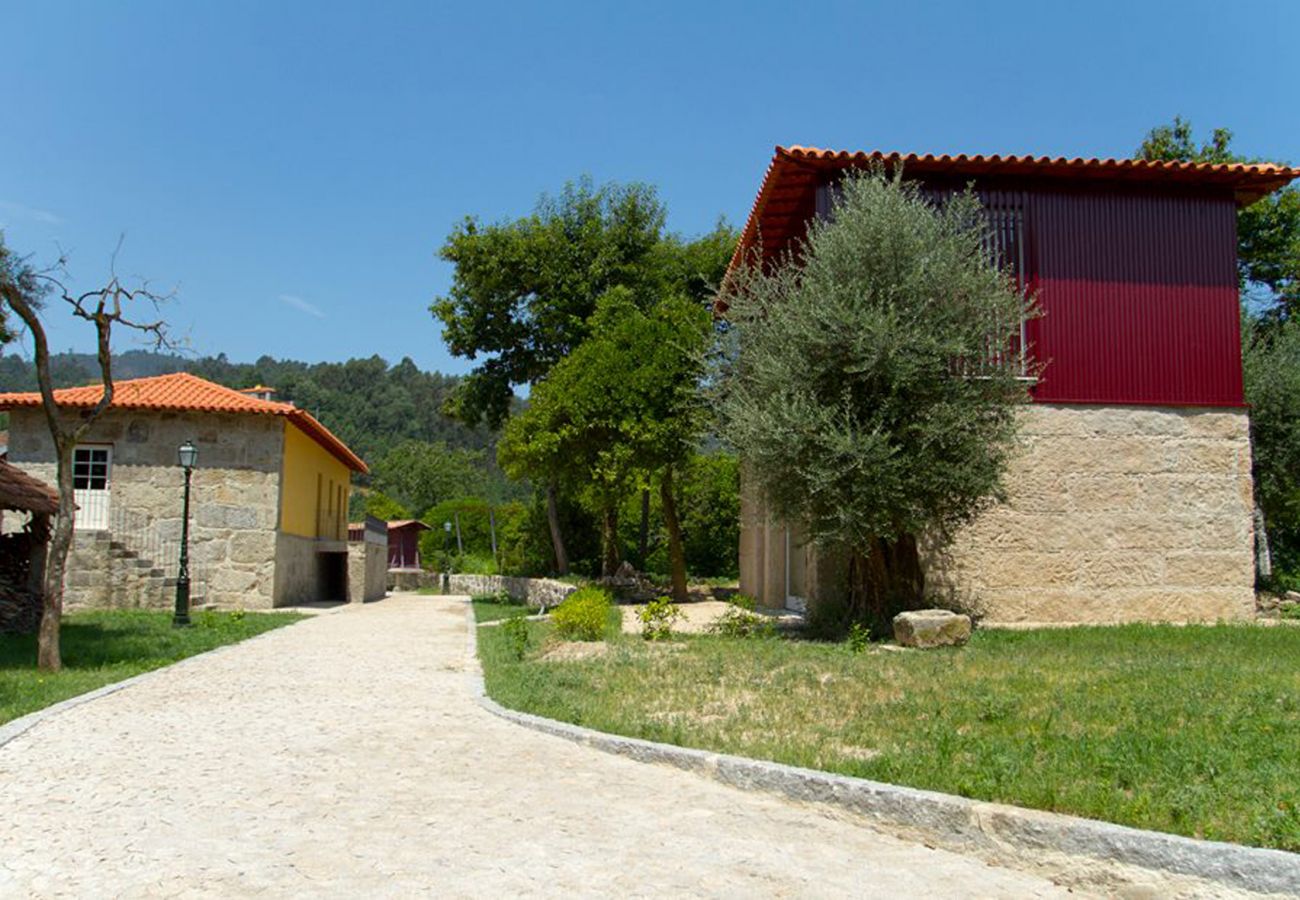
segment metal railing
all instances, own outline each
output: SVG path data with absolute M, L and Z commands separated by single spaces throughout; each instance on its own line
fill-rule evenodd
M 180 540 L 165 533 L 159 522 L 147 513 L 134 509 L 124 509 L 116 503 L 109 514 L 109 528 L 110 538 L 141 558 L 149 561 L 167 577 L 175 578 L 179 572 Z M 208 571 L 206 562 L 194 557 L 192 540 L 189 564 L 192 605 L 203 601 L 207 595 Z

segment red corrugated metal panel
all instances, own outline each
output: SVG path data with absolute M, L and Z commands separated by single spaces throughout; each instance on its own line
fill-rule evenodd
M 1243 402 L 1238 289 L 1235 262 L 1235 207 L 1232 196 L 1082 191 L 1031 192 L 1028 196 L 1031 266 L 1043 316 L 1031 324 L 1030 337 L 1035 356 L 1046 365 L 1034 395 L 1038 401 L 1192 405 L 1239 405 Z

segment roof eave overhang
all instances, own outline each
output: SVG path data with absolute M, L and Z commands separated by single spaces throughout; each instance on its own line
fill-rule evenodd
M 112 404 L 111 408 L 121 410 L 133 410 L 145 412 L 193 412 L 210 414 L 237 415 L 280 416 L 287 419 L 351 470 L 360 474 L 369 474 L 368 465 L 322 424 L 304 410 L 291 407 L 283 410 L 262 409 L 234 410 L 205 409 L 198 407 L 178 407 L 173 409 L 154 405 L 140 406 Z M 42 407 L 39 400 L 35 402 L 27 401 L 0 403 L 0 412 L 8 412 L 18 409 L 34 409 Z M 64 403 L 59 405 L 61 409 L 90 409 L 92 404 L 77 403 L 73 404 Z
M 764 216 L 772 214 L 774 205 L 799 205 L 799 195 L 815 188 L 816 182 L 837 171 L 880 164 L 890 169 L 900 164 L 914 172 L 970 178 L 998 176 L 1116 184 L 1178 185 L 1229 190 L 1238 206 L 1248 206 L 1300 177 L 1300 169 L 1264 164 L 1227 164 L 1211 166 L 1203 164 L 1133 160 L 1089 160 L 1023 156 L 943 156 L 874 152 L 827 151 L 808 148 L 777 146 L 730 262 L 724 289 L 734 268 L 752 259 L 761 242 Z M 720 312 L 726 309 L 725 299 L 714 306 Z M 783 243 L 788 234 L 780 234 L 777 243 Z

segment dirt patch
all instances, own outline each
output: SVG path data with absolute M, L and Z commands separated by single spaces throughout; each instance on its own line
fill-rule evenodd
M 603 657 L 608 654 L 610 648 L 608 644 L 603 642 L 560 642 L 553 644 L 540 656 L 540 660 L 546 662 L 579 661 Z
M 880 756 L 882 751 L 866 747 L 849 745 L 835 742 L 828 749 L 831 755 L 859 761 L 870 761 Z
M 672 630 L 677 633 L 707 633 L 709 627 L 729 609 L 733 607 L 731 603 L 714 600 L 690 601 L 673 605 L 683 614 L 672 625 Z M 624 633 L 637 634 L 641 632 L 642 625 L 638 617 L 644 606 L 643 604 L 621 606 Z M 756 613 L 774 618 L 778 624 L 792 624 L 802 622 L 802 616 L 789 610 L 779 610 L 759 608 Z

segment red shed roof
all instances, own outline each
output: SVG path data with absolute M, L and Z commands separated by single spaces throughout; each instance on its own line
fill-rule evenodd
M 734 266 L 762 239 L 765 258 L 778 252 L 812 214 L 816 187 L 830 172 L 880 163 L 890 168 L 901 164 L 907 172 L 961 177 L 1006 176 L 1100 182 L 1211 185 L 1232 190 L 1239 205 L 1248 205 L 1300 176 L 1300 169 L 1265 163 L 1215 163 L 1004 155 L 942 155 L 873 151 L 839 151 L 799 146 L 777 147 L 730 265 Z
M 262 400 L 187 373 L 166 375 L 115 382 L 112 408 L 250 414 L 283 416 L 351 469 L 360 473 L 368 472 L 366 464 L 326 427 L 304 410 L 287 403 Z M 55 390 L 55 403 L 68 407 L 93 407 L 103 395 L 103 384 Z M 0 411 L 41 406 L 41 396 L 37 392 L 0 394 Z
M 416 526 L 416 530 L 431 530 L 431 526 L 418 520 L 410 519 L 406 520 L 394 520 L 387 523 L 389 531 L 399 530 Z

